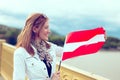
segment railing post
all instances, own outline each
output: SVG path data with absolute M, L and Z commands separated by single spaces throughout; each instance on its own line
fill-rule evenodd
M 0 75 L 1 73 L 1 62 L 2 50 L 2 43 L 6 42 L 6 40 L 2 39 L 0 39 Z

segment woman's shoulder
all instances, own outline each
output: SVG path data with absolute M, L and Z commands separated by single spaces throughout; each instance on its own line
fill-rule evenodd
M 19 56 L 24 58 L 31 57 L 31 56 L 26 50 L 24 47 L 18 47 L 20 48 L 16 48 L 16 50 L 14 52 L 14 56 Z
M 21 47 L 19 47 L 15 49 L 15 52 L 21 52 L 25 51 L 25 48 Z
M 15 55 L 24 55 L 25 52 L 26 54 L 26 52 L 25 48 L 21 47 L 17 48 L 16 48 L 14 52 Z
M 57 45 L 51 42 L 47 42 L 49 43 L 51 47 L 57 47 Z

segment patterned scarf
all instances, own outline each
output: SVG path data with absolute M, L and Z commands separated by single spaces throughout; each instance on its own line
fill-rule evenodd
M 37 54 L 38 54 L 41 61 L 46 60 L 47 65 L 50 66 L 51 62 L 52 64 L 53 59 L 49 53 L 49 50 L 46 46 L 46 42 L 44 41 L 40 41 L 42 42 L 38 43 L 34 41 L 32 41 L 32 45 L 37 49 Z

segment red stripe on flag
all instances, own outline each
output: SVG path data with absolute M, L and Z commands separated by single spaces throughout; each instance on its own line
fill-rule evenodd
M 74 57 L 88 54 L 95 53 L 103 46 L 104 42 L 99 42 L 97 43 L 86 45 L 81 46 L 74 51 L 72 52 L 64 52 L 63 55 L 62 60 L 66 60 L 66 59 Z
M 89 30 L 79 31 L 72 32 L 68 35 L 66 39 L 66 43 L 70 43 L 77 42 L 86 41 L 90 39 L 94 36 L 98 34 L 104 34 L 105 32 L 105 30 L 101 27 L 93 29 Z

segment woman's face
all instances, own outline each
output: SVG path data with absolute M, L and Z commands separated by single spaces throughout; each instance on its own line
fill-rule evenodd
M 47 20 L 43 27 L 41 29 L 39 33 L 39 34 L 40 39 L 47 41 L 48 39 L 48 37 L 50 33 L 49 25 L 48 20 Z

